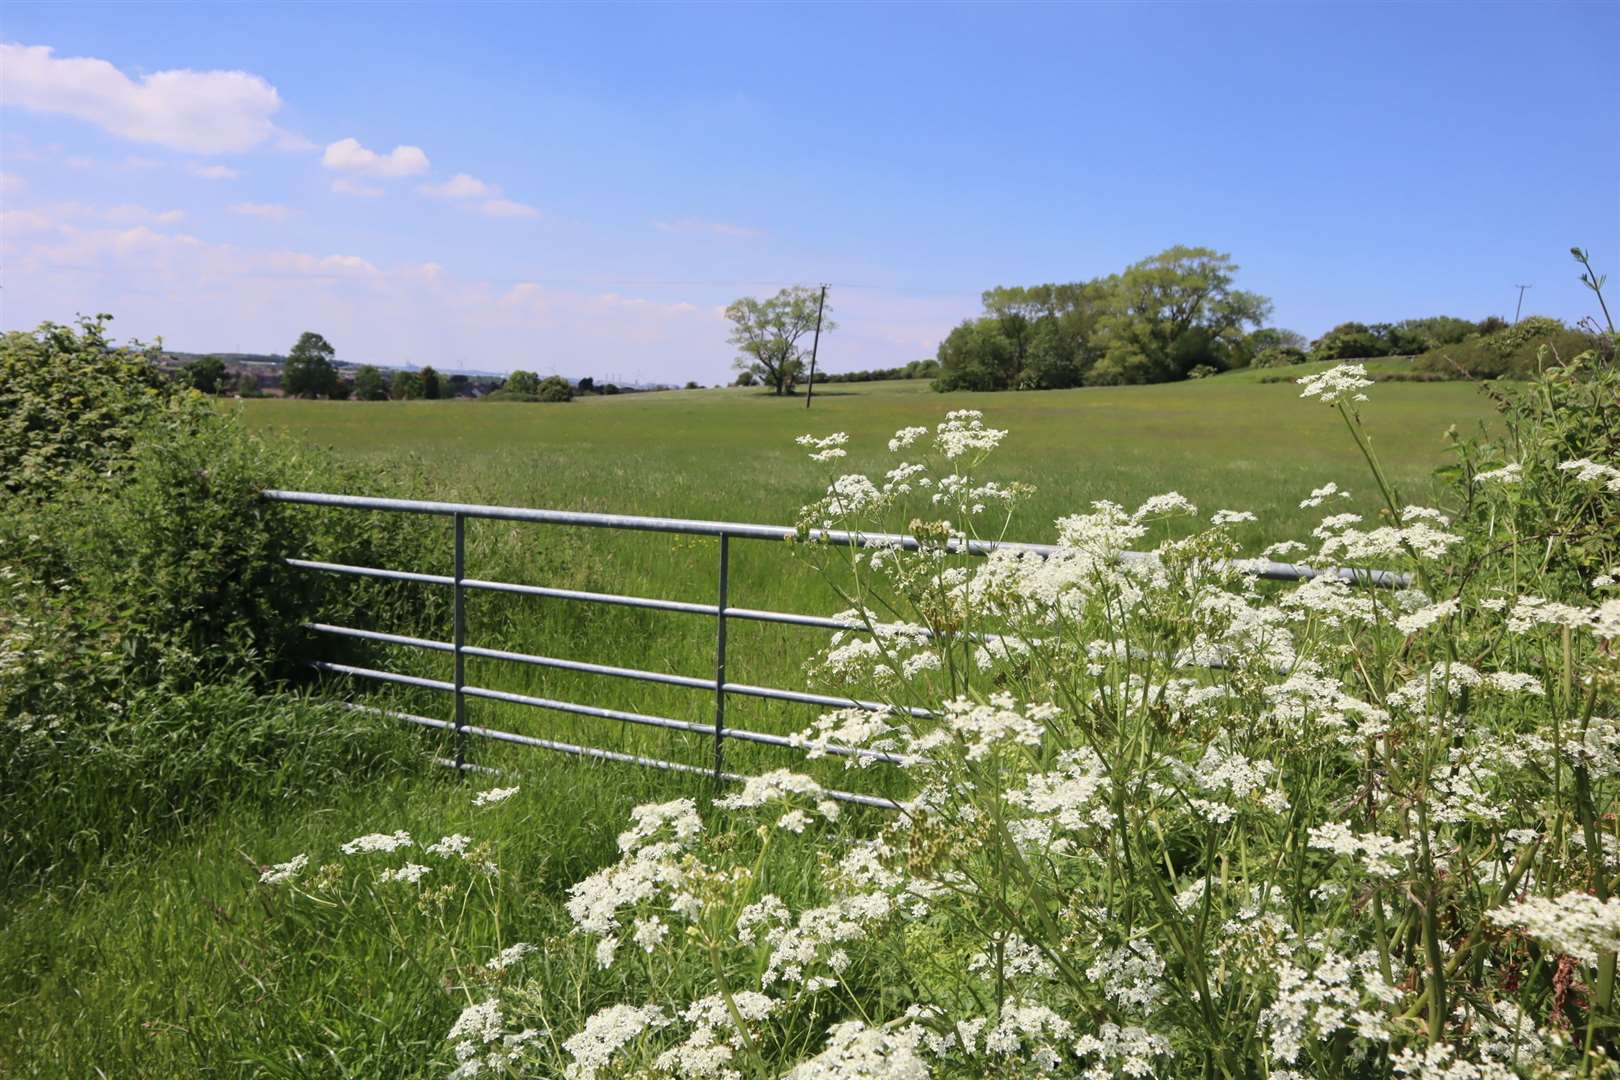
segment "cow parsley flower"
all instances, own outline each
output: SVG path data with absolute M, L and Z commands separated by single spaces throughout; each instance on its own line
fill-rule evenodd
M 1318 507 L 1331 498 L 1352 498 L 1351 493 L 1347 491 L 1341 491 L 1335 482 L 1330 482 L 1319 488 L 1313 489 L 1310 495 L 1298 504 L 1300 509 L 1314 508 Z
M 1476 484 L 1498 483 L 1503 484 L 1516 484 L 1522 481 L 1523 467 L 1521 463 L 1513 462 L 1499 468 L 1476 473 L 1474 480 Z
M 850 441 L 847 433 L 840 432 L 821 438 L 811 435 L 801 435 L 795 440 L 798 445 L 811 448 L 812 452 L 808 455 L 811 460 L 817 462 L 829 462 L 846 456 L 846 451 L 842 448 Z
M 1332 405 L 1343 401 L 1364 402 L 1369 399 L 1361 391 L 1374 384 L 1368 377 L 1365 366 L 1361 364 L 1340 364 L 1326 371 L 1304 376 L 1294 381 L 1303 387 L 1300 398 L 1320 398 L 1323 403 Z
M 902 449 L 908 448 L 915 444 L 918 439 L 928 434 L 929 430 L 926 426 L 909 426 L 898 430 L 888 443 L 889 452 L 897 452 Z
M 487 971 L 498 972 L 504 971 L 521 961 L 523 957 L 534 951 L 535 947 L 529 943 L 518 942 L 502 950 L 485 965 Z
M 1258 521 L 1257 516 L 1253 512 L 1222 509 L 1216 511 L 1211 518 L 1212 524 L 1217 526 Z
M 1448 618 L 1459 609 L 1459 601 L 1453 598 L 1420 608 L 1408 614 L 1398 617 L 1395 621 L 1397 628 L 1404 634 L 1410 635 L 1418 633 Z
M 1596 964 L 1602 954 L 1620 951 L 1620 898 L 1612 897 L 1603 902 L 1588 893 L 1570 892 L 1555 898 L 1531 897 L 1517 903 L 1494 909 L 1486 914 L 1490 920 L 1500 926 L 1518 929 L 1559 953 L 1567 954 L 1587 964 Z
M 461 834 L 452 834 L 443 837 L 435 843 L 424 848 L 427 853 L 446 858 L 459 856 L 465 853 L 471 843 L 471 838 Z
M 925 1037 L 925 1029 L 913 1023 L 884 1027 L 871 1027 L 860 1021 L 846 1021 L 829 1030 L 825 1049 L 814 1057 L 803 1062 L 785 1075 L 782 1080 L 928 1080 L 931 1068 L 918 1051 Z
M 574 1060 L 565 1067 L 564 1076 L 570 1080 L 596 1080 L 599 1074 L 610 1069 L 615 1053 L 648 1031 L 667 1026 L 672 1020 L 660 1006 L 635 1006 L 617 1004 L 598 1011 L 587 1020 L 583 1029 L 563 1041 L 563 1048 Z
M 285 863 L 277 864 L 262 872 L 259 879 L 261 883 L 274 885 L 281 884 L 294 879 L 305 869 L 309 860 L 307 854 L 300 854 Z
M 431 870 L 428 866 L 412 863 L 407 863 L 401 867 L 382 871 L 378 876 L 377 881 L 383 884 L 400 882 L 412 884 L 416 884 Z
M 413 846 L 413 841 L 408 832 L 398 831 L 392 834 L 374 833 L 355 838 L 341 845 L 340 850 L 346 855 L 380 852 L 391 853 L 401 848 Z
M 497 804 L 510 798 L 521 789 L 517 786 L 506 788 L 493 788 L 477 793 L 473 800 L 473 806 L 482 807 Z
M 977 410 L 956 410 L 947 413 L 946 419 L 936 427 L 935 448 L 948 460 L 954 460 L 974 452 L 981 454 L 994 450 L 1006 436 L 1006 431 L 986 427 L 983 422 L 983 413 Z

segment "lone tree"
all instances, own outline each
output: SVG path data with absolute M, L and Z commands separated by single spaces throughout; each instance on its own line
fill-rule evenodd
M 333 360 L 336 352 L 321 334 L 304 331 L 288 355 L 283 372 L 283 388 L 288 396 L 313 397 L 332 394 L 337 387 L 339 379 Z
M 357 400 L 374 401 L 387 400 L 389 393 L 388 386 L 380 370 L 372 365 L 363 365 L 355 373 L 353 395 Z
M 198 358 L 185 364 L 181 370 L 182 377 L 186 384 L 202 393 L 211 395 L 221 392 L 226 373 L 226 366 L 221 358 L 211 355 Z
M 734 328 L 728 339 L 740 351 L 733 366 L 742 371 L 752 373 L 762 384 L 772 386 L 776 395 L 785 394 L 800 376 L 804 363 L 803 341 L 816 330 L 819 290 L 804 286 L 794 286 L 782 290 L 773 297 L 762 300 L 750 297 L 737 299 L 724 312 Z M 821 333 L 830 333 L 837 326 L 827 317 L 831 310 L 829 306 L 822 314 Z

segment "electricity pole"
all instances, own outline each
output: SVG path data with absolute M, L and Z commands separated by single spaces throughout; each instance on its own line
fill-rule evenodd
M 828 286 L 823 284 L 820 292 L 815 333 L 813 339 L 812 356 L 809 381 L 807 385 L 806 405 L 807 411 L 810 407 L 813 392 L 815 368 L 825 299 Z
M 1514 323 L 1517 324 L 1520 318 L 1520 313 L 1522 309 L 1522 303 L 1524 292 L 1529 288 L 1534 286 L 1521 284 L 1516 286 L 1519 291 L 1519 297 L 1516 307 Z

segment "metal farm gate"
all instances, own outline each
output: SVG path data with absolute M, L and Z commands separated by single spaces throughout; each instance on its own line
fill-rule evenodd
M 445 763 L 463 771 L 476 768 L 466 760 L 468 736 L 646 767 L 712 776 L 717 784 L 748 779 L 725 769 L 724 748 L 727 739 L 791 748 L 797 745 L 789 736 L 726 726 L 726 702 L 733 695 L 833 708 L 888 709 L 886 704 L 804 691 L 731 682 L 727 678 L 727 623 L 733 619 L 835 630 L 867 631 L 864 624 L 809 614 L 734 607 L 727 601 L 731 540 L 783 541 L 795 538 L 793 527 L 356 496 L 266 489 L 261 497 L 272 501 L 357 510 L 448 516 L 454 526 L 451 576 L 295 559 L 287 564 L 307 571 L 419 583 L 454 590 L 452 640 L 436 640 L 320 623 L 306 624 L 315 632 L 445 653 L 453 656 L 453 679 L 446 681 L 323 661 L 312 665 L 328 674 L 435 690 L 452 695 L 451 719 L 440 719 L 389 710 L 376 710 L 400 721 L 455 733 L 455 759 Z M 489 519 L 554 525 L 712 537 L 717 540 L 715 603 L 709 604 L 556 588 L 467 577 L 464 525 L 468 519 Z M 646 609 L 712 618 L 715 622 L 714 677 L 686 676 L 481 647 L 467 643 L 466 594 L 471 590 Z M 526 695 L 466 684 L 464 669 L 467 656 L 689 688 L 713 695 L 714 720 L 709 724 Z M 470 725 L 464 719 L 467 698 L 496 701 L 635 725 L 713 736 L 713 766 L 709 768 Z M 1387 571 L 1341 568 L 1317 570 L 1304 565 L 1251 560 L 1244 565 L 1263 578 L 1293 581 L 1330 574 L 1352 583 L 1381 587 L 1403 587 L 1405 576 Z M 842 546 L 920 547 L 915 538 L 903 535 L 819 530 L 811 533 L 814 540 Z M 953 547 L 964 554 L 982 555 L 1001 547 L 1045 556 L 1056 550 L 1054 545 L 968 542 Z M 891 809 L 891 800 L 842 791 L 828 791 L 830 798 Z M 827 753 L 893 762 L 897 757 L 881 751 L 833 746 Z M 1148 559 L 1150 554 L 1126 552 L 1123 559 Z M 927 717 L 928 710 L 910 707 L 912 716 Z

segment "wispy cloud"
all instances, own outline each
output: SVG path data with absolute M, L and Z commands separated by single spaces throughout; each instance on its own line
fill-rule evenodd
M 154 211 L 135 204 L 120 204 L 103 211 L 99 216 L 110 223 L 126 225 L 170 225 L 178 223 L 186 217 L 185 212 L 178 209 L 172 209 L 164 211 Z
M 238 179 L 241 175 L 239 171 L 231 167 L 220 164 L 205 165 L 194 163 L 189 166 L 189 170 L 193 175 L 206 180 L 217 181 Z
M 385 194 L 384 189 L 345 177 L 333 179 L 331 190 L 337 193 L 351 196 L 371 198 L 379 197 Z
M 428 170 L 430 162 L 424 151 L 414 145 L 399 145 L 387 154 L 380 154 L 366 147 L 351 137 L 329 144 L 323 153 L 322 164 L 329 169 L 377 178 L 395 178 L 418 175 Z
M 238 215 L 258 218 L 274 222 L 284 222 L 296 214 L 296 210 L 281 204 L 245 202 L 234 204 L 228 208 L 230 212 Z
M 670 233 L 702 233 L 740 239 L 760 238 L 768 235 L 765 230 L 737 224 L 688 217 L 676 219 L 655 221 L 653 225 L 659 231 Z
M 422 185 L 419 189 L 422 193 L 438 198 L 457 199 L 476 198 L 492 196 L 497 193 L 497 189 L 483 181 L 466 173 L 458 173 L 449 180 L 439 184 Z
M 270 140 L 278 132 L 271 119 L 282 103 L 275 88 L 259 76 L 240 71 L 199 71 L 180 69 L 156 72 L 133 80 L 107 61 L 94 58 L 58 58 L 50 47 L 0 43 L 0 103 L 40 112 L 67 115 L 97 125 L 117 137 L 205 155 L 248 151 Z
M 497 218 L 537 218 L 540 212 L 532 206 L 504 198 L 489 199 L 479 205 L 479 212 L 487 216 Z

